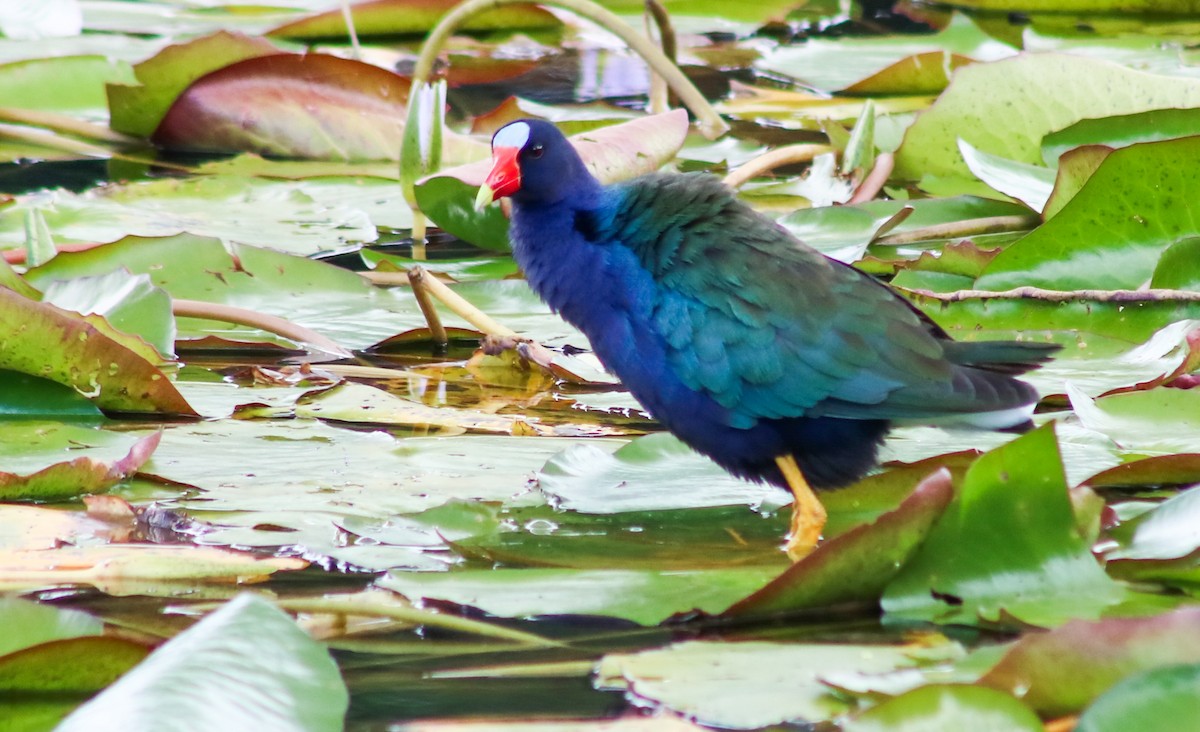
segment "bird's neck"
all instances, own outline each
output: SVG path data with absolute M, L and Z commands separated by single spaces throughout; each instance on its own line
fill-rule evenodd
M 605 190 L 597 184 L 573 191 L 571 195 L 555 203 L 525 202 L 514 199 L 510 232 L 514 258 L 525 274 L 530 285 L 549 306 L 577 325 L 575 312 L 580 302 L 597 300 L 596 281 L 588 281 L 605 267 L 605 248 L 588 241 L 579 228 L 579 222 L 604 206 Z

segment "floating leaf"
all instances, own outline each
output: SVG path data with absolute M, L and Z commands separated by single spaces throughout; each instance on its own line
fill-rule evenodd
M 1053 218 L 1002 252 L 991 263 L 977 284 L 978 288 L 999 290 L 1030 285 L 1053 289 L 1136 289 L 1150 279 L 1164 250 L 1182 237 L 1200 235 L 1200 227 L 1181 202 L 1200 198 L 1200 170 L 1176 164 L 1178 160 L 1200 157 L 1200 136 L 1162 142 L 1140 144 L 1117 150 L 1108 155 L 1079 191 Z
M 750 642 L 715 642 L 693 641 L 631 654 L 610 654 L 602 659 L 596 675 L 599 688 L 623 690 L 639 702 L 663 707 L 708 725 L 726 729 L 753 729 L 788 723 L 814 723 L 837 717 L 851 709 L 850 703 L 822 683 L 822 677 L 832 669 L 876 674 L 915 665 L 914 656 L 920 656 L 921 649 L 903 646 Z
M 672 435 L 661 433 L 638 438 L 612 453 L 590 444 L 576 445 L 554 456 L 539 472 L 537 478 L 539 487 L 559 508 L 587 513 L 612 513 L 740 504 L 775 508 L 787 502 L 788 496 L 777 488 L 736 478 L 684 445 Z
M 1113 149 L 1143 142 L 1149 142 L 1200 135 L 1200 108 L 1186 109 L 1160 109 L 1132 114 L 1108 116 L 1095 119 L 1084 119 L 1047 135 L 1042 139 L 1042 157 L 1047 165 L 1054 165 L 1070 150 L 1086 146 L 1099 145 Z
M 186 43 L 167 47 L 152 58 L 134 66 L 134 72 L 140 85 L 108 84 L 108 105 L 111 111 L 111 125 L 114 130 L 149 138 L 176 99 L 191 83 L 209 73 L 228 65 L 248 58 L 279 53 L 279 49 L 266 39 L 221 31 Z
M 428 33 L 445 14 L 455 6 L 456 0 L 376 0 L 354 4 L 351 11 L 355 32 L 361 37 L 380 35 L 387 36 Z M 539 7 L 530 5 L 511 5 L 475 15 L 458 28 L 462 31 L 483 31 L 514 28 L 525 29 L 558 27 L 560 23 L 554 15 Z M 267 34 L 274 37 L 311 39 L 320 38 L 344 39 L 348 34 L 343 12 L 338 8 L 296 20 L 270 30 Z
M 1074 732 L 1122 732 L 1133 729 L 1143 732 L 1174 732 L 1200 726 L 1200 714 L 1196 703 L 1200 690 L 1200 663 L 1163 666 L 1132 675 L 1112 687 L 1081 715 Z
M 883 595 L 884 611 L 897 616 L 958 623 L 1000 622 L 1004 613 L 1031 624 L 1056 625 L 1072 617 L 1095 617 L 1122 598 L 1125 592 L 1106 576 L 1077 530 L 1061 467 L 1061 461 L 1052 422 L 979 458 L 968 471 L 960 491 L 921 548 Z M 963 552 L 960 547 L 970 545 L 973 551 Z
M 996 41 L 981 31 L 969 17 L 958 13 L 945 29 L 933 36 L 903 36 L 827 39 L 814 37 L 801 44 L 782 46 L 766 54 L 755 66 L 777 74 L 783 74 L 799 80 L 808 86 L 830 92 L 838 91 L 866 95 L 935 94 L 944 89 L 951 71 L 975 60 L 993 60 L 1014 54 L 1013 48 Z
M 1019 200 L 1038 212 L 1042 211 L 1050 197 L 1055 180 L 1055 171 L 1044 167 L 1009 160 L 977 150 L 966 141 L 959 139 L 959 149 L 972 173 L 997 191 L 1011 197 Z
M 644 625 L 653 625 L 677 614 L 695 611 L 716 612 L 761 586 L 778 571 L 776 566 L 693 570 L 654 571 L 650 570 L 494 569 L 440 573 L 393 573 L 378 583 L 411 599 L 437 599 L 480 609 L 490 614 L 503 617 L 527 617 L 567 614 L 599 615 L 626 619 Z
M 199 78 L 178 96 L 151 137 L 157 145 L 173 149 L 218 152 L 244 151 L 285 157 L 353 161 L 399 159 L 401 134 L 409 90 L 408 80 L 380 67 L 334 56 L 312 53 L 303 55 L 283 54 L 260 56 L 236 62 Z
M 310 732 L 340 732 L 348 703 L 347 692 L 336 665 L 326 649 L 298 628 L 288 616 L 254 595 L 241 595 L 167 643 L 127 675 L 69 716 L 57 729 L 66 732 L 120 729 L 128 731 L 161 730 L 163 718 L 173 718 L 172 727 L 180 732 L 205 731 L 220 728 L 256 728 Z
M 0 340 L 6 345 L 0 352 L 0 367 L 44 377 L 71 387 L 92 399 L 102 409 L 118 412 L 152 412 L 196 416 L 194 411 L 158 366 L 156 354 L 153 361 L 117 340 L 120 336 L 100 320 L 92 322 L 77 314 L 25 298 L 8 289 L 0 288 Z
M 1200 609 L 1188 608 L 1146 618 L 1112 618 L 1099 621 L 1074 620 L 1050 632 L 1025 635 L 1007 652 L 1002 660 L 980 680 L 980 684 L 1017 695 L 1043 715 L 1054 716 L 1077 713 L 1120 679 L 1132 673 L 1172 663 L 1195 663 L 1200 661 Z
M 1037 715 L 1010 695 L 989 689 L 964 685 L 929 685 L 908 692 L 886 701 L 856 717 L 843 726 L 844 732 L 935 732 L 952 729 L 991 730 L 1003 730 L 1007 732 L 1042 732 L 1044 728 Z
M 986 64 L 971 64 L 958 70 L 944 95 L 908 129 L 896 157 L 895 176 L 917 180 L 924 175 L 967 178 L 970 174 L 955 145 L 960 137 L 982 151 L 1014 161 L 1035 164 L 1041 161 L 1040 141 L 1047 133 L 1067 126 L 1079 120 L 1169 107 L 1200 106 L 1200 80 L 1159 76 L 1136 71 L 1112 63 L 1064 54 L 1027 54 Z M 1093 94 L 1091 89 L 1105 87 L 1105 94 Z
M 42 301 L 86 315 L 98 314 L 119 331 L 138 336 L 154 347 L 163 358 L 173 358 L 176 329 L 169 296 L 162 290 L 154 286 L 147 275 L 132 275 L 125 271 L 116 270 L 104 275 L 49 281 L 45 283 Z
M 734 616 L 759 613 L 783 612 L 848 603 L 876 603 L 885 588 L 917 550 L 954 495 L 949 470 L 942 469 L 923 481 L 901 505 L 870 524 L 865 524 L 820 545 L 814 552 L 792 566 L 768 585 L 730 607 L 724 614 Z
M 79 497 L 88 494 L 101 493 L 133 475 L 150 456 L 157 447 L 162 433 L 156 432 L 137 441 L 125 457 L 112 463 L 101 462 L 89 457 L 79 457 L 69 461 L 57 463 L 32 474 L 20 475 L 9 472 L 0 472 L 0 500 L 31 500 L 48 501 Z

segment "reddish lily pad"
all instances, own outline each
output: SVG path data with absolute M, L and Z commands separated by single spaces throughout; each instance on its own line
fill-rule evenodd
M 872 603 L 878 600 L 883 590 L 920 546 L 952 498 L 954 493 L 949 470 L 942 468 L 924 480 L 900 506 L 870 524 L 865 524 L 821 545 L 810 555 L 792 566 L 768 585 L 730 607 L 724 614 L 733 616 L 771 612 L 782 612 L 847 603 Z
M 217 152 L 238 151 L 289 157 L 354 161 L 369 160 L 397 160 L 409 85 L 408 80 L 382 68 L 357 61 L 320 54 L 283 54 L 254 57 L 234 63 L 199 78 L 176 99 L 151 138 L 155 143 L 169 148 Z
M 158 445 L 162 432 L 156 432 L 137 441 L 126 456 L 112 463 L 107 463 L 88 457 L 80 457 L 70 461 L 55 464 L 29 475 L 19 475 L 0 471 L 0 500 L 41 500 L 45 501 L 77 497 L 81 495 L 103 492 L 134 474 L 149 458 Z
M 1043 715 L 1054 716 L 1076 713 L 1122 678 L 1136 672 L 1167 664 L 1200 662 L 1200 608 L 1186 608 L 1148 618 L 1116 618 L 1094 621 L 1074 620 L 1053 631 L 1027 635 L 1017 642 L 998 664 L 980 679 L 980 684 L 1015 694 Z
M 194 81 L 229 64 L 249 58 L 280 53 L 279 49 L 266 39 L 221 31 L 186 43 L 169 46 L 153 57 L 135 66 L 134 71 L 141 86 L 107 84 L 107 90 L 111 118 L 110 125 L 114 130 L 144 137 L 151 135 L 178 96 Z
M 1095 488 L 1120 488 L 1127 487 L 1184 485 L 1200 482 L 1200 453 L 1177 453 L 1177 454 L 1154 456 L 1125 463 L 1102 471 L 1083 481 L 1083 485 Z
M 153 348 L 140 341 L 141 349 L 136 350 L 115 331 L 99 318 L 90 319 L 49 304 L 30 300 L 10 290 L 0 288 L 0 335 L 6 346 L 0 353 L 0 367 L 39 376 L 70 386 L 91 399 L 102 409 L 115 412 L 164 413 L 192 416 L 197 414 L 157 365 L 158 358 Z
M 425 34 L 430 31 L 442 17 L 457 4 L 458 0 L 374 0 L 353 5 L 351 12 L 356 34 L 360 37 Z M 476 31 L 515 28 L 539 28 L 556 27 L 562 24 L 553 14 L 532 4 L 502 7 L 474 16 L 461 26 L 459 30 Z M 284 24 L 267 32 L 269 36 L 288 38 L 319 38 L 346 39 L 348 32 L 342 9 L 334 9 Z

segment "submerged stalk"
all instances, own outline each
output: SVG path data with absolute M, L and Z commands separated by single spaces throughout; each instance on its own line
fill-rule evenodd
M 717 139 L 730 128 L 690 81 L 651 41 L 610 11 L 589 0 L 547 0 L 538 4 L 563 8 L 590 20 L 618 36 L 659 74 L 663 77 L 683 102 L 698 118 L 701 132 L 709 139 Z M 528 0 L 466 0 L 445 15 L 427 37 L 414 68 L 412 82 L 414 89 L 428 80 L 438 53 L 450 35 L 472 16 L 507 5 L 528 3 Z

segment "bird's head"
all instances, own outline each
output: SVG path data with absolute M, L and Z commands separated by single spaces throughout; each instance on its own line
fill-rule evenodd
M 515 203 L 553 205 L 594 185 L 594 180 L 573 146 L 553 124 L 541 120 L 523 119 L 508 124 L 496 131 L 492 141 L 492 168 L 479 190 L 475 205 L 478 211 L 498 198 L 511 197 Z

